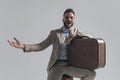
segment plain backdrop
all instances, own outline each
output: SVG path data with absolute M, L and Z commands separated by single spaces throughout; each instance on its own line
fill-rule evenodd
M 92 35 L 97 38 L 102 38 L 105 40 L 106 44 L 106 64 L 104 68 L 97 69 L 96 71 L 97 75 L 95 80 L 120 80 L 120 53 L 119 55 L 120 49 L 120 35 L 119 37 L 120 31 L 120 1 L 118 0 L 0 0 L 0 80 L 47 80 L 47 72 L 46 70 L 52 49 L 52 47 L 51 46 L 44 50 L 40 52 L 36 52 L 24 53 L 22 50 L 11 47 L 7 42 L 8 39 L 13 40 L 13 37 L 15 37 L 21 41 L 23 43 L 31 44 L 32 43 L 38 43 L 44 40 L 48 35 L 50 31 L 50 30 L 59 28 L 63 25 L 62 21 L 63 13 L 67 8 L 73 8 L 76 14 L 76 21 L 74 26 L 80 29 L 81 31 L 86 32 Z M 75 80 L 80 80 L 77 78 L 75 78 Z

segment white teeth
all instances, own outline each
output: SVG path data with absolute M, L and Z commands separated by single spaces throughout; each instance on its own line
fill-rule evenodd
M 69 22 L 65 23 L 68 24 L 72 24 Z

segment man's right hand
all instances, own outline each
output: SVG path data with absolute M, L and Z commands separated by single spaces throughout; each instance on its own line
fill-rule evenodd
M 25 48 L 24 44 L 23 44 L 18 40 L 14 37 L 13 39 L 16 41 L 14 41 L 8 40 L 9 45 L 11 45 L 11 46 L 16 48 L 23 49 Z

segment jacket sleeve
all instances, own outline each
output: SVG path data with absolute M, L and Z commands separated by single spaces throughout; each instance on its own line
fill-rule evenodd
M 22 50 L 25 52 L 40 51 L 46 49 L 51 43 L 52 45 L 52 38 L 53 34 L 52 36 L 52 31 L 51 31 L 47 38 L 43 41 L 41 43 L 31 44 L 24 44 L 25 48 Z

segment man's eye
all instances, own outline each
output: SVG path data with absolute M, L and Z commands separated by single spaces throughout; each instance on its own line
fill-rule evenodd
M 71 17 L 69 18 L 73 19 L 75 18 Z
M 66 16 L 66 19 L 73 19 L 73 17 L 70 17 Z
M 69 17 L 67 16 L 64 18 L 69 19 Z

